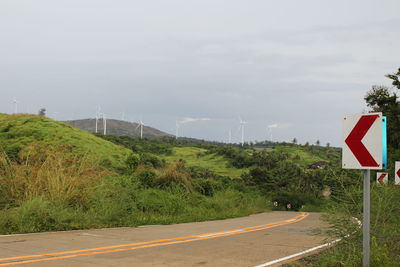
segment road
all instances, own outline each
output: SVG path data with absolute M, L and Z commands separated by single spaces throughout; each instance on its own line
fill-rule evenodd
M 323 243 L 324 237 L 312 234 L 313 229 L 323 226 L 319 213 L 275 212 L 257 214 L 240 218 L 203 222 L 168 225 L 156 225 L 133 228 L 118 228 L 31 234 L 0 236 L 0 266 L 131 266 L 249 266 L 254 266 L 299 252 Z

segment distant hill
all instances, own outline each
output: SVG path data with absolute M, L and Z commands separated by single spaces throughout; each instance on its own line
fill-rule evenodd
M 103 166 L 119 168 L 123 168 L 128 157 L 132 152 L 128 149 L 105 140 L 101 138 L 71 126 L 71 125 L 40 116 L 24 114 L 10 115 L 0 113 L 0 152 L 5 152 L 11 159 L 15 160 L 23 155 L 28 155 L 34 153 L 39 153 L 37 146 L 50 149 L 68 146 L 68 149 L 63 149 L 63 153 L 73 155 L 84 155 L 92 157 L 99 160 Z
M 117 135 L 121 136 L 140 137 L 140 127 L 137 126 L 140 124 L 130 122 L 112 119 L 107 119 L 107 134 Z M 89 119 L 64 121 L 74 127 L 90 132 L 95 133 L 95 119 Z M 173 135 L 166 133 L 154 128 L 147 126 L 143 126 L 143 137 L 152 139 L 153 138 L 173 137 Z M 98 124 L 98 133 L 103 133 L 103 121 L 99 119 Z

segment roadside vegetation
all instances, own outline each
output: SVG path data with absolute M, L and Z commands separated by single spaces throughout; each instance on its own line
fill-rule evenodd
M 121 136 L 96 136 L 60 122 L 56 122 L 41 116 L 0 114 L 0 230 L 2 234 L 122 226 L 133 226 L 145 224 L 161 224 L 219 219 L 241 216 L 271 210 L 273 200 L 280 204 L 272 209 L 283 210 L 289 202 L 294 210 L 320 210 L 326 204 L 322 193 L 326 186 L 320 179 L 326 180 L 329 166 L 325 170 L 310 169 L 308 164 L 315 161 L 335 162 L 338 153 L 330 148 L 312 146 L 306 147 L 290 144 L 278 144 L 272 149 L 258 150 L 248 145 L 244 148 L 201 142 L 190 143 L 188 139 L 179 143 L 172 140 L 142 140 Z
M 362 210 L 362 178 L 360 174 L 357 180 L 361 183 L 343 189 L 343 193 L 330 202 L 325 214 L 324 218 L 331 226 L 330 230 L 321 232 L 329 236 L 329 240 L 342 239 L 332 247 L 321 252 L 284 266 L 308 266 L 312 267 L 329 266 L 344 266 L 355 267 L 362 266 L 362 226 L 353 218 L 358 218 L 361 222 L 363 217 Z M 371 249 L 370 266 L 390 267 L 400 266 L 400 230 L 398 226 L 400 219 L 400 199 L 399 188 L 392 186 L 376 186 L 374 183 L 371 188 Z M 337 177 L 341 181 L 344 177 Z
M 325 218 L 333 227 L 326 233 L 333 238 L 342 238 L 341 242 L 319 254 L 311 256 L 287 266 L 362 266 L 362 229 L 353 218 L 359 218 L 362 222 L 363 214 L 362 197 L 363 193 L 362 186 L 362 171 L 342 171 L 332 176 L 338 184 L 337 194 L 332 196 Z M 371 172 L 371 256 L 370 260 L 371 266 L 400 266 L 400 230 L 399 226 L 400 216 L 400 187 L 394 184 L 394 179 L 389 179 L 389 184 L 385 186 L 377 186 L 375 182 L 376 172 Z M 388 154 L 388 167 L 389 178 L 393 177 L 395 162 L 400 160 L 400 104 L 397 94 L 400 89 L 400 68 L 396 73 L 385 75 L 391 80 L 393 87 L 381 86 L 374 86 L 367 93 L 364 99 L 372 112 L 382 112 L 387 118 Z
M 219 219 L 242 216 L 270 210 L 270 203 L 260 190 L 244 186 L 241 182 L 226 176 L 222 176 L 208 169 L 195 166 L 188 166 L 181 160 L 169 163 L 160 156 L 171 154 L 170 145 L 156 140 L 141 142 L 135 146 L 130 146 L 138 140 L 130 139 L 121 146 L 63 124 L 43 117 L 26 115 L 10 116 L 1 114 L 0 129 L 0 234 L 122 226 L 133 226 L 147 224 L 162 224 Z M 124 141 L 115 136 L 115 143 Z

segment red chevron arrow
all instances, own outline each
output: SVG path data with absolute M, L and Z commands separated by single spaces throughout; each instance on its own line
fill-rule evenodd
M 396 173 L 399 178 L 400 178 L 400 168 Z
M 379 167 L 379 165 L 372 156 L 362 142 L 362 140 L 373 124 L 378 117 L 379 119 L 379 115 L 375 114 L 373 115 L 363 115 L 359 120 L 355 126 L 346 139 L 345 142 L 356 158 L 363 167 Z
M 383 180 L 386 176 L 386 173 L 382 173 L 381 176 L 376 180 L 381 184 L 379 185 L 384 185 Z

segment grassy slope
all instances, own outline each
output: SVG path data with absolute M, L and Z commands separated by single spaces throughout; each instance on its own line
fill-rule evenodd
M 298 155 L 300 159 L 299 162 L 303 167 L 306 167 L 313 163 L 321 161 L 331 161 L 327 157 L 325 153 L 322 153 L 315 148 L 316 149 L 312 152 L 308 149 L 304 147 L 300 146 L 290 146 L 280 145 L 273 148 L 273 150 L 278 151 L 289 153 L 292 157 L 294 157 Z
M 214 154 L 204 154 L 208 150 L 204 149 L 195 147 L 175 147 L 173 150 L 173 154 L 165 157 L 166 161 L 170 163 L 181 159 L 185 160 L 187 166 L 197 166 L 209 169 L 220 175 L 227 176 L 234 178 L 240 177 L 244 170 L 245 169 L 237 169 L 229 166 L 229 161 L 222 156 Z
M 25 114 L 13 115 L 0 114 L 0 148 L 4 149 L 9 154 L 15 155 L 18 153 L 25 153 L 31 149 L 33 145 L 37 145 L 52 148 L 64 145 L 71 147 L 71 152 L 75 154 L 84 154 L 93 156 L 105 165 L 109 165 L 113 167 L 122 168 L 127 157 L 131 152 L 127 149 L 104 140 L 82 130 L 72 127 L 65 123 L 57 122 L 47 118 L 38 116 Z
M 227 176 L 234 178 L 240 177 L 240 175 L 248 169 L 239 169 L 229 166 L 229 161 L 222 156 L 215 154 L 206 154 L 207 150 L 202 148 L 192 147 L 175 147 L 173 150 L 173 154 L 164 157 L 168 163 L 172 163 L 181 159 L 185 160 L 187 166 L 197 166 L 209 169 L 220 175 Z M 317 151 L 311 152 L 306 148 L 299 146 L 291 146 L 279 145 L 268 151 L 276 151 L 285 152 L 291 155 L 291 157 L 299 156 L 299 162 L 301 166 L 306 167 L 313 163 L 320 161 L 329 161 L 325 154 Z M 251 149 L 247 152 L 251 153 Z

